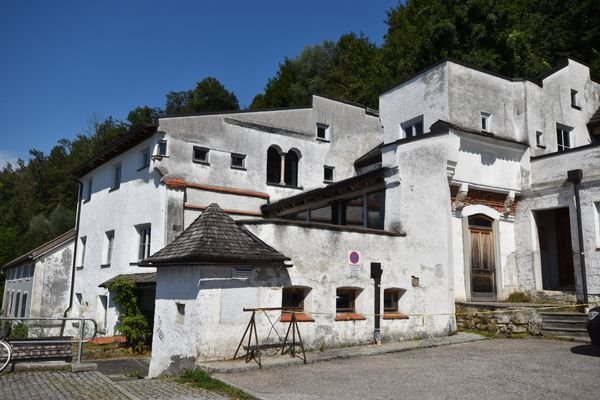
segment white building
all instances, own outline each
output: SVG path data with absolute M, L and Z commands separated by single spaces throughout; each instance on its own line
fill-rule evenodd
M 311 107 L 271 111 L 160 117 L 157 125 L 135 131 L 77 170 L 83 186 L 79 214 L 75 298 L 89 305 L 88 313 L 111 335 L 118 315 L 102 283 L 118 276 L 157 272 L 152 376 L 203 360 L 231 357 L 247 322 L 242 307 L 302 306 L 303 336 L 308 347 L 349 345 L 372 341 L 378 319 L 374 314 L 383 314 L 379 332 L 384 340 L 449 334 L 455 330 L 454 300 L 503 300 L 516 291 L 583 302 L 600 297 L 600 258 L 595 254 L 600 242 L 600 191 L 597 166 L 600 123 L 600 85 L 590 79 L 588 67 L 569 59 L 536 80 L 513 80 L 445 59 L 380 96 L 380 116 L 367 109 L 314 95 Z M 230 247 L 223 246 L 223 260 L 197 253 L 194 257 L 165 260 L 159 256 L 183 239 L 193 237 L 214 223 L 206 216 L 191 224 L 213 202 L 237 221 L 234 225 L 290 260 L 276 268 L 246 261 Z M 383 269 L 379 305 L 371 271 L 379 266 Z M 570 180 L 576 182 L 582 205 L 576 209 L 573 183 L 566 180 L 570 170 Z M 351 251 L 361 255 L 358 267 L 347 260 Z M 582 222 L 579 236 L 578 212 Z
M 70 306 L 70 292 L 74 247 L 75 230 L 73 229 L 52 240 L 20 256 L 3 266 L 6 278 L 2 308 L 3 316 L 16 318 L 23 317 L 47 317 L 54 318 L 63 316 Z

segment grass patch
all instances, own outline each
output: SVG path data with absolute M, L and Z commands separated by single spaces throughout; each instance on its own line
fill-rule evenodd
M 256 398 L 219 380 L 212 377 L 207 373 L 199 369 L 192 370 L 184 370 L 182 375 L 176 380 L 181 383 L 186 383 L 223 395 L 227 396 L 232 399 L 239 400 L 257 400 Z

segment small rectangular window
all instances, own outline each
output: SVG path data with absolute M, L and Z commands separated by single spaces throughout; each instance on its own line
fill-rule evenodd
M 119 188 L 119 186 L 120 188 L 122 167 L 120 163 L 118 164 L 113 166 L 113 178 L 111 188 L 111 190 L 115 190 Z
M 26 291 L 23 295 L 21 305 L 21 316 L 22 318 L 26 317 L 27 301 L 28 297 L 28 293 Z
M 18 317 L 19 309 L 20 305 L 20 301 L 21 295 L 20 291 L 16 293 L 16 298 L 13 311 L 13 315 L 14 317 Z
M 231 168 L 236 169 L 246 169 L 245 163 L 246 157 L 247 156 L 243 154 L 233 153 L 231 155 Z
M 324 124 L 320 123 L 317 123 L 316 128 L 316 137 L 318 140 L 325 141 L 329 141 L 330 139 L 330 129 L 329 125 Z
M 542 148 L 546 148 L 545 144 L 544 143 L 544 136 L 543 132 L 539 131 L 536 131 L 536 143 L 537 147 Z
M 232 278 L 241 279 L 247 279 L 254 278 L 255 276 L 255 272 L 254 268 L 250 267 L 237 267 L 232 269 Z
M 401 124 L 400 129 L 400 139 L 421 136 L 424 134 L 424 130 L 423 115 L 412 119 Z
M 557 151 L 560 152 L 566 151 L 572 148 L 571 141 L 571 132 L 572 128 L 569 128 L 565 126 L 558 125 L 556 130 L 557 134 Z
M 336 313 L 351 313 L 355 312 L 356 289 L 336 289 Z
M 290 322 L 292 319 L 292 312 L 298 322 L 310 322 L 315 320 L 310 315 L 304 312 L 304 303 L 307 295 L 311 289 L 307 287 L 284 287 L 282 290 L 282 308 L 294 308 L 295 310 L 282 311 L 280 322 Z
M 114 243 L 114 239 L 115 235 L 114 230 L 113 230 L 105 232 L 106 238 L 106 243 L 105 248 L 106 246 L 105 255 L 105 260 L 104 265 L 106 266 L 110 266 L 112 259 Z
M 148 147 L 140 152 L 140 169 L 142 169 L 148 167 L 150 164 L 150 150 Z
M 139 235 L 138 258 L 138 260 L 142 260 L 150 256 L 151 238 L 151 224 L 141 225 L 137 226 L 137 230 Z
M 93 182 L 91 178 L 87 180 L 86 181 L 85 188 L 83 198 L 84 196 L 84 201 L 90 201 L 92 192 L 92 186 Z
M 571 94 L 571 106 L 576 109 L 581 110 L 578 97 L 578 91 L 573 89 L 572 88 L 570 92 Z
M 177 314 L 176 317 L 176 323 L 183 324 L 185 319 L 185 305 L 186 304 L 177 302 L 176 305 Z
M 486 112 L 481 112 L 481 130 L 483 131 L 490 132 L 491 130 L 491 114 Z
M 161 157 L 167 156 L 167 142 L 166 140 L 162 140 L 158 142 L 158 146 L 157 155 Z
M 324 182 L 328 183 L 329 182 L 333 182 L 334 180 L 334 167 L 330 166 L 324 166 Z
M 97 310 L 96 315 L 96 319 L 98 330 L 105 334 L 107 325 L 107 313 L 108 297 L 105 295 L 99 295 L 98 298 Z
M 203 147 L 194 146 L 193 149 L 193 161 L 196 162 L 205 164 L 209 164 L 209 148 Z
M 86 236 L 82 236 L 81 238 L 80 236 L 80 249 L 79 254 L 80 254 L 79 258 L 78 267 L 83 268 L 85 260 L 85 256 L 86 248 L 87 237 Z

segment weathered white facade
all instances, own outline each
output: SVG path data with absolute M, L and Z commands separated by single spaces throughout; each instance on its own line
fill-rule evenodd
M 82 167 L 78 175 L 82 183 L 74 297 L 82 301 L 80 309 L 97 320 L 112 335 L 118 314 L 107 290 L 98 285 L 118 275 L 155 271 L 152 266 L 141 268 L 137 262 L 173 242 L 214 202 L 243 227 L 290 259 L 286 269 L 195 260 L 157 269 L 152 376 L 174 372 L 197 361 L 232 357 L 249 317 L 242 307 L 280 307 L 292 299 L 303 307 L 302 335 L 308 347 L 352 345 L 374 340 L 376 307 L 383 309 L 380 333 L 384 341 L 454 333 L 454 300 L 497 301 L 519 290 L 560 299 L 597 300 L 600 293 L 600 190 L 597 165 L 600 128 L 600 85 L 590 79 L 588 67 L 569 59 L 536 80 L 513 80 L 448 60 L 438 63 L 380 96 L 380 117 L 371 110 L 314 95 L 311 107 L 271 111 L 161 117 L 156 127 L 138 132 Z M 576 210 L 573 182 L 567 181 L 567 171 L 580 169 L 584 178 L 578 186 L 582 206 Z M 375 289 L 370 267 L 382 265 L 380 305 L 375 304 Z M 585 274 L 580 263 L 577 213 L 581 213 Z M 348 252 L 362 253 L 360 268 L 348 269 Z M 258 327 L 261 336 L 269 326 Z M 79 258 L 85 241 L 85 257 Z
M 74 251 L 74 241 L 75 231 L 71 230 L 62 235 L 6 264 L 3 268 L 7 277 L 5 285 L 2 309 L 2 315 L 8 317 L 37 317 L 60 318 L 69 306 L 69 298 L 72 273 L 72 263 Z

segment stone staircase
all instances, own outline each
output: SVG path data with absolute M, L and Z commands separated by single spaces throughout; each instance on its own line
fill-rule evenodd
M 549 336 L 579 341 L 590 342 L 586 328 L 587 318 L 588 320 L 587 314 L 576 312 L 541 312 L 542 320 L 542 326 L 541 333 L 545 336 Z

